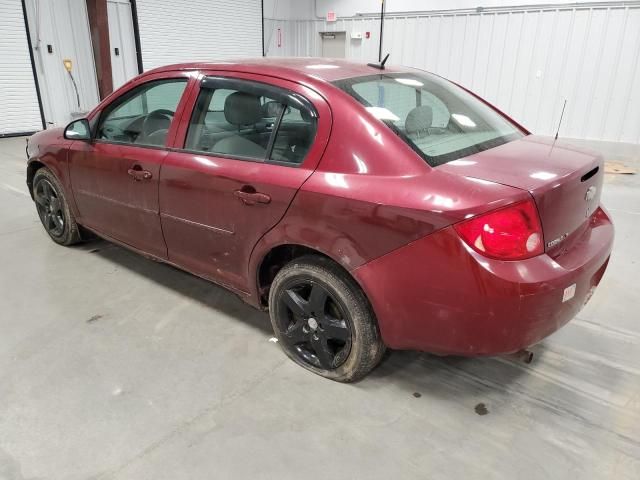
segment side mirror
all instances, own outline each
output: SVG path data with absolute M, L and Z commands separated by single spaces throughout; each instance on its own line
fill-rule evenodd
M 91 133 L 89 123 L 87 119 L 80 119 L 72 122 L 65 128 L 64 133 L 64 138 L 71 140 L 91 140 Z

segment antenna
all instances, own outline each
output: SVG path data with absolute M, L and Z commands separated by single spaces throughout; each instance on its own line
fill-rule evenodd
M 384 58 L 380 63 L 369 63 L 366 65 L 380 70 L 384 70 L 385 68 L 385 64 L 390 55 L 388 52 L 387 54 Z
M 562 121 L 567 101 L 565 98 L 562 110 L 561 115 L 558 126 L 555 136 L 554 140 L 557 140 L 560 128 Z

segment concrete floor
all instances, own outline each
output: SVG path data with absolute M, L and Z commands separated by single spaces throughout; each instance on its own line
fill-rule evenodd
M 573 322 L 533 349 L 537 356 L 531 366 L 504 358 L 473 359 L 443 358 L 412 352 L 392 352 L 371 376 L 356 385 L 343 385 L 322 379 L 292 364 L 270 339 L 271 333 L 267 316 L 248 307 L 227 291 L 167 266 L 150 261 L 101 240 L 73 248 L 61 248 L 49 240 L 40 225 L 24 184 L 24 139 L 0 139 L 0 479 L 241 479 L 245 478 L 430 479 L 640 479 L 640 316 L 638 312 L 640 247 L 640 176 L 607 176 L 604 197 L 617 225 L 617 240 L 608 271 L 592 300 Z

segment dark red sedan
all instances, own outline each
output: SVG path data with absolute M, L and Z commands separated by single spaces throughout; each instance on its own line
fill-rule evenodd
M 490 355 L 514 352 L 536 343 L 565 324 L 582 308 L 603 276 L 612 248 L 614 228 L 600 201 L 604 166 L 600 156 L 534 135 L 474 94 L 438 76 L 407 68 L 383 68 L 323 59 L 273 59 L 222 63 L 192 63 L 159 68 L 137 77 L 104 100 L 84 119 L 34 135 L 28 142 L 27 182 L 44 228 L 55 242 L 70 246 L 92 233 L 225 286 L 256 307 L 268 309 L 280 345 L 297 364 L 333 380 L 354 381 L 376 366 L 386 348 L 423 350 L 439 354 Z

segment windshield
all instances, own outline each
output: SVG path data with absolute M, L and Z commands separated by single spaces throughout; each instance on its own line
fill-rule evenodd
M 333 83 L 365 106 L 371 113 L 391 128 L 433 167 L 512 141 L 523 136 L 522 132 L 504 117 L 463 89 L 437 76 L 424 73 L 386 73 L 374 75 L 344 79 Z

